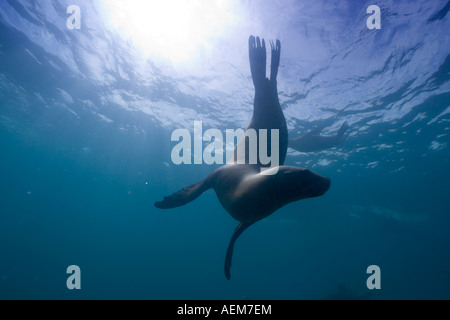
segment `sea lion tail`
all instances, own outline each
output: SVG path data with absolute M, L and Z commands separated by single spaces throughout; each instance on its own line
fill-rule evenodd
M 194 200 L 199 197 L 202 193 L 210 188 L 209 183 L 207 183 L 207 178 L 197 183 L 184 188 L 181 190 L 171 195 L 166 197 L 161 201 L 154 203 L 155 207 L 162 209 L 168 209 L 178 207 L 186 204 Z
M 238 225 L 234 231 L 227 250 L 225 261 L 225 275 L 228 280 L 230 280 L 231 276 L 231 272 L 232 258 L 234 246 L 235 242 L 237 239 L 242 233 L 244 231 L 250 226 L 254 223 L 252 222 L 243 222 Z

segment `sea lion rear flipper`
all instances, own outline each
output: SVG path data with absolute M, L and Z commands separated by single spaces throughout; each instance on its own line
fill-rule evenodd
M 230 280 L 231 276 L 231 272 L 230 271 L 232 263 L 232 258 L 234 246 L 234 244 L 237 239 L 242 233 L 244 231 L 250 226 L 254 223 L 252 222 L 243 222 L 238 225 L 234 231 L 227 250 L 225 262 L 225 275 L 228 280 Z
M 178 207 L 186 204 L 194 200 L 202 194 L 202 193 L 210 188 L 209 184 L 207 182 L 207 178 L 197 183 L 189 186 L 171 195 L 166 197 L 161 201 L 155 203 L 154 205 L 158 208 L 163 209 L 168 209 Z
M 272 51 L 271 56 L 271 68 L 270 81 L 272 82 L 276 81 L 276 77 L 277 77 L 280 60 L 281 44 L 279 40 L 276 40 L 276 44 L 271 41 L 271 47 Z
M 259 37 L 249 36 L 249 56 L 251 72 L 253 81 L 255 88 L 260 88 L 263 84 L 266 78 L 266 51 L 265 42 L 263 38 L 261 42 Z

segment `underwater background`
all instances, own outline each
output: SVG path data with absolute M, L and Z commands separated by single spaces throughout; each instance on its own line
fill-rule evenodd
M 293 1 L 172 1 L 2 0 L 0 10 L 0 299 L 423 299 L 450 299 L 450 152 L 450 1 Z M 289 148 L 285 164 L 307 168 L 332 179 L 331 188 L 324 196 L 291 203 L 248 229 L 235 244 L 231 281 L 226 280 L 223 271 L 226 248 L 237 222 L 224 210 L 211 189 L 187 206 L 165 211 L 156 209 L 153 202 L 209 175 L 218 165 L 173 165 L 171 132 L 182 127 L 192 131 L 195 121 L 203 121 L 203 128 L 244 129 L 251 118 L 254 92 L 248 60 L 248 37 L 252 35 L 281 41 L 281 62 L 278 77 L 279 97 L 292 139 L 323 125 L 325 134 L 334 134 L 346 120 L 350 126 L 347 139 L 336 147 L 319 152 L 301 153 Z M 379 265 L 381 272 L 381 290 L 368 291 L 366 284 L 369 265 Z M 81 290 L 68 290 L 66 268 L 74 264 L 81 268 Z M 377 5 L 381 10 L 381 29 L 368 29 L 368 6 Z M 76 4 L 81 10 L 80 29 L 68 28 L 69 7 Z

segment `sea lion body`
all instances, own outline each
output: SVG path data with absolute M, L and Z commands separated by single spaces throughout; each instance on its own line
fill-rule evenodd
M 345 134 L 349 127 L 348 123 L 344 122 L 338 131 L 335 135 L 325 136 L 319 134 L 322 129 L 323 128 L 319 128 L 311 131 L 303 136 L 289 140 L 289 147 L 301 152 L 314 152 L 323 150 L 331 148 L 336 146 L 345 140 L 346 135 Z
M 277 151 L 271 149 L 272 144 L 270 130 L 278 130 L 278 141 L 274 141 L 277 145 L 279 164 L 268 169 L 268 165 L 262 161 L 259 150 L 261 136 L 258 135 L 257 159 L 256 163 L 250 163 L 249 158 L 250 148 L 246 135 L 239 141 L 232 157 L 228 160 L 227 164 L 215 170 L 205 179 L 195 184 L 189 186 L 155 203 L 156 208 L 167 209 L 184 205 L 200 196 L 206 190 L 213 188 L 223 208 L 234 218 L 240 222 L 232 236 L 227 250 L 225 262 L 225 274 L 228 280 L 231 276 L 230 271 L 234 244 L 241 233 L 254 223 L 268 216 L 288 203 L 306 198 L 320 196 L 326 192 L 330 185 L 330 180 L 306 169 L 287 166 L 283 166 L 286 156 L 288 144 L 288 134 L 285 118 L 278 99 L 277 84 L 276 79 L 279 65 L 281 45 L 279 41 L 272 45 L 272 58 L 270 78 L 266 78 L 266 49 L 264 40 L 250 36 L 249 41 L 249 53 L 251 73 L 255 89 L 253 115 L 246 131 L 251 129 L 261 133 L 262 128 L 267 130 L 267 155 Z M 243 146 L 244 154 L 238 152 Z
M 321 196 L 327 191 L 330 185 L 330 179 L 320 176 L 311 171 L 306 169 L 288 166 L 282 166 L 267 170 L 277 170 L 276 174 L 264 174 L 260 172 L 258 167 L 254 167 L 246 165 L 230 164 L 216 170 L 208 177 L 207 182 L 214 190 L 221 204 L 224 208 L 232 217 L 242 223 L 253 223 L 262 219 L 270 215 L 274 212 L 288 203 L 311 197 Z

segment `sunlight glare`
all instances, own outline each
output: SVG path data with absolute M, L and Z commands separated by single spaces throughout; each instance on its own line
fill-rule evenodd
M 155 55 L 175 62 L 188 60 L 201 49 L 207 49 L 210 41 L 222 33 L 233 18 L 231 0 L 106 0 L 105 4 L 108 11 L 111 24 L 127 38 L 131 41 L 147 55 Z

